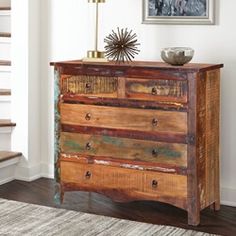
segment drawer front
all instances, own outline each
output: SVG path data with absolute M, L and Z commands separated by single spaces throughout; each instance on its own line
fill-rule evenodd
M 130 130 L 145 131 L 163 132 L 170 133 L 168 132 L 179 133 L 187 134 L 187 113 L 183 112 L 169 111 L 164 111 L 145 109 L 122 108 L 114 107 L 108 107 L 88 105 L 74 104 L 67 104 L 63 103 L 60 105 L 61 119 L 61 123 L 65 124 L 86 126 L 95 127 L 110 128 Z
M 83 96 L 88 96 L 109 97 L 117 97 L 117 77 L 92 76 L 81 75 L 69 76 L 64 75 L 61 77 L 62 81 L 62 86 L 61 88 L 62 94 L 77 94 Z
M 102 157 L 106 157 L 139 161 L 160 163 L 173 165 L 176 166 L 187 167 L 187 145 L 183 144 L 179 144 L 139 140 L 124 138 L 119 138 L 115 137 L 94 135 L 82 134 L 74 133 L 62 132 L 60 136 L 60 141 L 61 151 L 65 153 L 78 153 L 84 155 L 88 155 Z
M 187 81 L 185 80 L 180 81 L 176 80 L 167 80 L 161 79 L 157 80 L 145 79 L 126 79 L 126 95 L 128 98 L 135 99 L 145 100 L 156 101 L 176 102 L 187 103 L 187 89 L 188 91 Z
M 79 164 L 74 162 L 60 161 L 61 175 L 61 182 L 67 183 L 78 184 L 82 188 L 98 189 L 103 190 L 110 189 L 114 189 L 117 191 L 133 191 L 140 194 L 150 196 L 156 197 L 157 199 L 162 197 L 167 199 L 172 197 L 173 199 L 186 198 L 187 194 L 187 177 L 181 175 L 161 173 L 149 171 L 148 172 L 115 167 L 111 167 L 91 164 Z

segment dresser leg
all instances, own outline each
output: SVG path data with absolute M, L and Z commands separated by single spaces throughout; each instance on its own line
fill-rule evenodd
M 219 182 L 220 184 L 219 175 L 219 157 L 215 162 L 216 166 L 215 171 L 215 176 L 214 193 L 215 201 L 210 207 L 211 209 L 215 211 L 219 211 L 220 209 L 220 186 Z
M 210 210 L 211 209 L 215 211 L 219 211 L 220 209 L 220 202 L 221 201 L 217 200 L 210 206 Z
M 192 212 L 188 212 L 188 225 L 196 226 L 200 224 L 200 211 L 198 210 L 196 210 Z
M 55 187 L 55 191 L 54 200 L 57 205 L 59 205 L 63 203 L 64 197 L 64 190 L 62 186 L 58 183 L 56 183 Z
M 60 196 L 60 204 L 63 204 L 64 198 L 64 191 L 61 191 Z

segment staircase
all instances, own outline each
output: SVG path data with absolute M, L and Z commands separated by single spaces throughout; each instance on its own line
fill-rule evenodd
M 11 13 L 10 0 L 0 0 L 0 184 L 8 182 L 14 179 L 15 175 L 15 169 L 17 164 L 20 160 L 21 154 L 20 152 L 11 152 L 11 133 L 14 132 L 14 127 L 17 125 L 11 121 L 11 54 L 10 56 L 11 38 L 10 27 Z

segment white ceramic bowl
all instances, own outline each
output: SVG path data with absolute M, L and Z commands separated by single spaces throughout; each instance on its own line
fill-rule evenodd
M 171 47 L 167 48 L 163 48 L 161 51 L 161 58 L 167 63 L 173 65 L 183 65 L 189 62 L 190 62 L 193 57 L 194 53 L 194 51 L 192 48 L 186 47 Z

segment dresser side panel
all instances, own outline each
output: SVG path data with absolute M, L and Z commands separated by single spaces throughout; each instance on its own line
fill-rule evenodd
M 200 200 L 201 210 L 207 207 L 213 203 L 219 200 L 219 112 L 220 98 L 219 94 L 220 90 L 219 79 L 219 70 L 216 70 L 207 72 L 203 73 L 200 73 L 198 80 L 197 93 L 197 145 L 197 169 L 198 187 L 200 196 Z
M 208 190 L 207 197 L 207 205 L 210 205 L 215 202 L 219 204 L 220 199 L 219 186 L 219 144 L 220 146 L 219 139 L 219 123 L 220 101 L 220 70 L 215 70 L 207 72 L 206 91 L 206 186 Z

